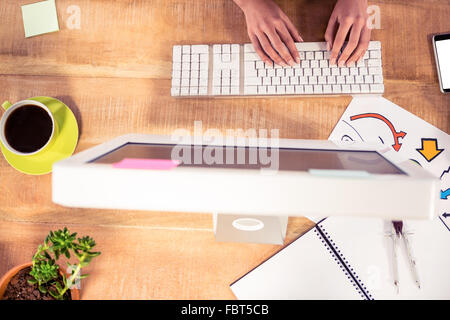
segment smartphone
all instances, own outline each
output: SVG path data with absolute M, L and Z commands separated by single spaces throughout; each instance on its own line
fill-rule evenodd
M 443 93 L 450 93 L 450 33 L 445 34 L 433 35 L 433 45 L 434 49 L 437 68 L 439 78 L 440 88 Z

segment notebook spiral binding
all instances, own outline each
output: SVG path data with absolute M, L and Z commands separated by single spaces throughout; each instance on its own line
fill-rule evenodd
M 332 239 L 328 235 L 322 226 L 317 225 L 314 229 L 314 233 L 319 237 L 327 250 L 332 256 L 333 258 L 350 281 L 355 289 L 362 298 L 366 300 L 373 300 L 372 295 L 368 291 L 366 287 L 362 282 L 346 259 L 341 253 L 339 249 Z

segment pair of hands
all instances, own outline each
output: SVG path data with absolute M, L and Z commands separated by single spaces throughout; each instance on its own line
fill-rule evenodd
M 246 19 L 249 37 L 257 53 L 265 63 L 272 65 L 272 61 L 282 66 L 298 64 L 301 60 L 294 42 L 303 42 L 302 38 L 295 27 L 286 15 L 273 0 L 233 0 L 243 10 Z M 343 66 L 359 60 L 364 56 L 369 44 L 371 31 L 367 27 L 366 23 L 367 15 L 367 0 L 338 0 L 331 15 L 325 34 L 325 39 L 330 56 L 330 64 Z M 338 56 L 349 33 L 349 40 L 338 61 Z

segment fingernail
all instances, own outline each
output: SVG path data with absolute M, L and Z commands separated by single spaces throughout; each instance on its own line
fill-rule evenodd
M 298 56 L 296 59 L 296 63 L 299 64 L 300 64 L 300 59 Z
M 290 61 L 288 62 L 291 67 L 293 67 L 295 64 L 296 63 L 292 60 L 288 60 Z
M 327 42 L 327 51 L 330 51 L 331 47 L 330 49 L 330 44 L 331 43 Z
M 339 61 L 338 66 L 340 67 L 344 66 L 344 61 Z

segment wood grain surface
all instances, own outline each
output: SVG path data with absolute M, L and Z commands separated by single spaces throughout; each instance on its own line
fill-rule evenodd
M 203 121 L 203 129 L 279 129 L 281 138 L 326 139 L 351 99 L 347 96 L 326 98 L 208 99 L 175 99 L 170 97 L 171 57 L 173 44 L 248 43 L 244 17 L 239 8 L 230 0 L 56 0 L 61 31 L 54 33 L 25 39 L 20 6 L 35 1 L 3 0 L 0 6 L 0 99 L 13 102 L 38 95 L 53 96 L 65 102 L 76 115 L 81 131 L 77 152 L 126 133 L 170 134 L 177 128 L 193 129 L 194 121 Z M 12 266 L 29 260 L 35 246 L 51 228 L 66 225 L 72 229 L 95 237 L 104 254 L 91 268 L 92 278 L 87 280 L 81 298 L 101 299 L 106 298 L 233 298 L 228 284 L 280 248 L 280 246 L 221 243 L 214 242 L 211 215 L 178 213 L 72 209 L 60 207 L 51 202 L 51 175 L 33 177 L 16 172 L 2 157 L 0 163 L 0 276 Z M 385 84 L 386 91 L 384 96 L 444 131 L 449 132 L 449 97 L 440 93 L 430 38 L 432 34 L 450 31 L 450 2 L 436 0 L 384 0 L 369 2 L 381 8 L 381 29 L 372 31 L 372 39 L 382 41 Z M 321 41 L 335 1 L 331 0 L 276 1 L 293 21 L 306 41 Z M 288 242 L 310 228 L 313 224 L 305 218 L 291 218 L 288 230 Z M 66 25 L 71 4 L 81 9 L 81 28 L 73 30 Z

